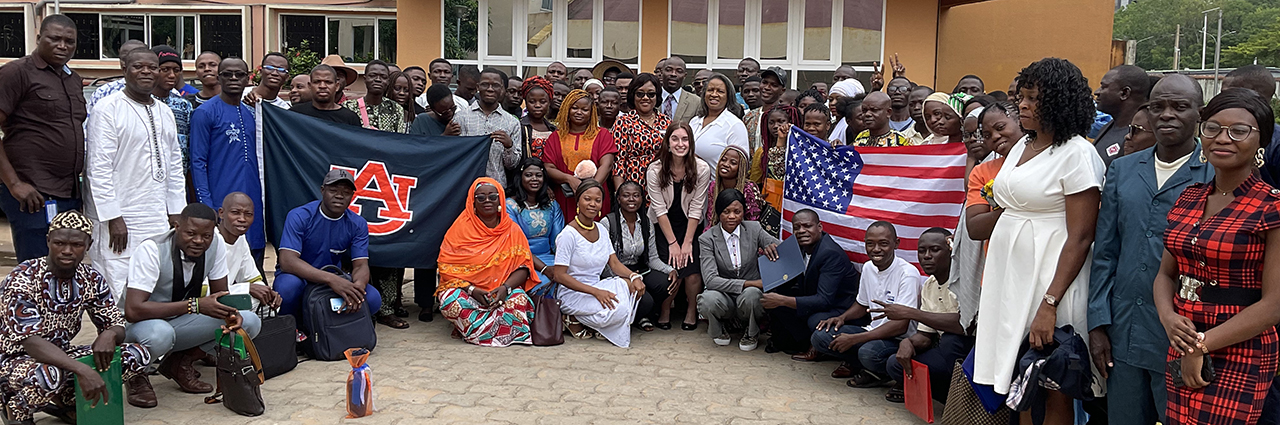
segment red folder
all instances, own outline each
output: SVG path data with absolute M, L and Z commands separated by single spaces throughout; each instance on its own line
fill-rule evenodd
M 911 372 L 913 376 L 903 376 L 905 403 L 907 410 L 928 423 L 934 423 L 933 403 L 928 366 L 913 360 Z

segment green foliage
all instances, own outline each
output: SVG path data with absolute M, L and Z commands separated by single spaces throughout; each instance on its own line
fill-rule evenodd
M 305 73 L 309 73 L 311 69 L 320 64 L 322 59 L 318 53 L 310 46 L 309 40 L 302 40 L 298 46 L 291 46 L 287 47 L 285 54 L 289 62 L 289 82 L 294 76 Z
M 445 58 L 452 59 L 472 58 L 478 50 L 478 2 L 474 0 L 444 0 L 444 48 Z M 457 10 L 457 6 L 466 7 L 465 13 L 461 14 L 461 30 L 459 33 L 458 22 L 459 17 Z
M 1218 7 L 1223 8 L 1221 68 L 1231 68 L 1254 63 L 1255 57 L 1259 64 L 1280 67 L 1280 0 L 1136 0 L 1114 15 L 1114 38 L 1139 41 L 1135 49 L 1136 65 L 1148 69 L 1170 69 L 1173 65 L 1175 32 L 1178 24 L 1182 24 L 1180 68 L 1197 70 L 1200 66 L 1204 20 L 1202 11 Z M 1217 11 L 1209 13 L 1208 35 L 1205 62 L 1207 67 L 1213 67 L 1215 39 L 1217 33 Z

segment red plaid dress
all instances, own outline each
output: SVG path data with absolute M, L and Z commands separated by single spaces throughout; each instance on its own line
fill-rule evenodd
M 1215 192 L 1212 184 L 1193 184 L 1185 190 L 1168 214 L 1169 224 L 1165 236 L 1165 247 L 1177 261 L 1179 273 L 1219 287 L 1261 288 L 1266 231 L 1280 225 L 1280 193 L 1254 175 L 1234 190 L 1235 199 L 1221 211 L 1201 222 L 1207 198 Z M 1168 393 L 1167 424 L 1253 424 L 1259 420 L 1264 399 L 1280 362 L 1280 342 L 1274 329 L 1269 329 L 1252 339 L 1211 352 L 1217 377 L 1209 386 L 1197 390 L 1174 386 L 1170 377 L 1165 378 Z M 1199 330 L 1213 329 L 1240 312 L 1245 307 L 1189 301 L 1175 295 L 1175 311 L 1191 319 Z M 1168 354 L 1169 361 L 1178 358 L 1171 348 Z

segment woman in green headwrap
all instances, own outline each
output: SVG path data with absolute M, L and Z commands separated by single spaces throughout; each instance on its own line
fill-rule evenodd
M 920 144 L 926 145 L 963 142 L 962 124 L 963 120 L 962 113 L 964 103 L 973 97 L 964 93 L 951 94 L 940 92 L 936 92 L 925 99 L 923 106 L 923 113 L 927 126 L 932 134 Z

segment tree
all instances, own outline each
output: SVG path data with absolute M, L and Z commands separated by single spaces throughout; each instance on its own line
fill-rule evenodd
M 1260 36 L 1259 45 L 1266 42 L 1265 33 L 1274 31 L 1273 27 L 1280 16 L 1280 0 L 1137 0 L 1114 14 L 1114 38 L 1139 41 L 1135 49 L 1136 65 L 1148 69 L 1170 69 L 1173 65 L 1175 35 L 1178 24 L 1182 25 L 1180 66 L 1184 69 L 1197 68 L 1201 62 L 1202 30 L 1204 23 L 1203 11 L 1217 7 L 1223 10 L 1221 67 L 1230 68 L 1253 63 L 1253 54 L 1237 50 L 1229 54 L 1233 47 Z M 1217 13 L 1212 11 L 1209 15 L 1209 29 L 1205 64 L 1212 66 L 1217 28 Z M 1273 54 L 1268 65 L 1280 65 L 1277 55 Z M 1259 56 L 1259 64 L 1265 59 Z
M 474 58 L 477 52 L 478 38 L 477 40 L 478 30 L 477 26 L 478 20 L 478 2 L 474 0 L 446 0 L 444 6 L 444 48 L 445 58 L 452 59 Z M 458 29 L 458 19 L 457 6 L 465 7 L 466 11 L 461 17 L 461 30 Z

